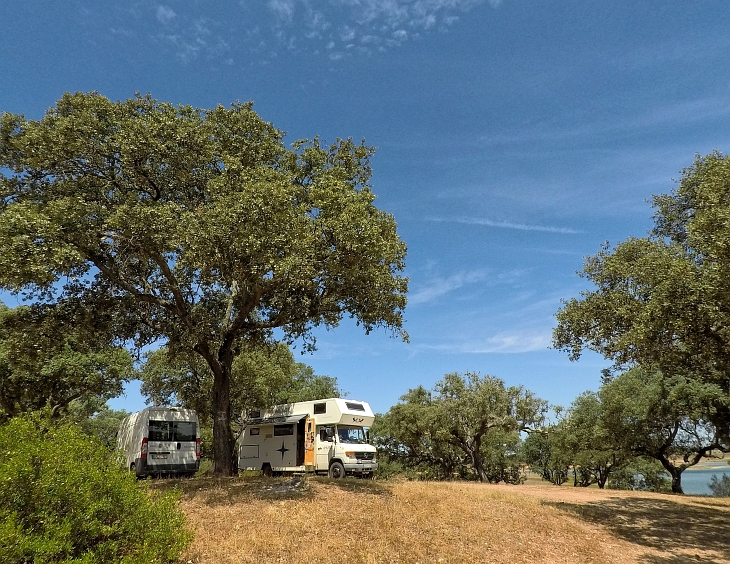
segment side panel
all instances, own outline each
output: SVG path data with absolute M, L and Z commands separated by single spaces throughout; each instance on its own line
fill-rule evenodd
M 291 471 L 300 470 L 302 465 L 297 463 L 297 424 L 288 424 L 286 425 L 264 425 L 247 429 L 242 437 L 239 447 L 239 470 L 259 470 L 266 464 L 270 465 L 273 471 Z M 252 436 L 251 431 L 259 433 Z

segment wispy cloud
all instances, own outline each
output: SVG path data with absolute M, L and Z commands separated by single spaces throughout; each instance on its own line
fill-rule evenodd
M 504 229 L 508 229 L 564 234 L 580 234 L 581 231 L 569 228 L 561 227 L 538 225 L 534 225 L 502 221 L 494 221 L 489 219 L 477 218 L 429 218 L 430 221 L 456 223 L 471 225 L 480 225 L 484 226 Z
M 176 17 L 176 13 L 173 9 L 167 6 L 160 5 L 157 7 L 156 16 L 157 20 L 164 24 L 168 23 Z
M 383 52 L 428 33 L 447 31 L 471 10 L 485 6 L 497 7 L 501 2 L 494 0 L 330 0 L 324 3 L 313 0 L 240 0 L 237 4 L 218 10 L 200 4 L 176 10 L 165 4 L 135 4 L 135 8 L 128 11 L 136 19 L 150 19 L 158 28 L 149 35 L 155 40 L 165 42 L 175 50 L 178 58 L 185 62 L 199 57 L 211 60 L 221 57 L 220 48 L 222 44 L 256 54 L 256 64 L 265 64 L 282 49 L 323 55 L 335 61 L 361 53 Z M 198 28 L 202 19 L 211 32 L 204 36 Z M 118 34 L 127 26 L 114 26 L 114 32 Z
M 594 139 L 599 131 L 602 137 L 633 135 L 661 128 L 691 125 L 723 118 L 730 114 L 730 97 L 724 94 L 675 102 L 640 110 L 632 114 L 625 111 L 620 117 L 609 113 L 607 118 L 584 120 L 578 115 L 573 119 L 548 120 L 530 124 L 520 128 L 497 132 L 481 136 L 478 140 L 481 145 L 485 147 L 516 145 L 523 147 L 528 143 L 549 143 L 552 148 L 558 143 L 565 144 L 584 144 L 587 140 Z
M 461 272 L 453 274 L 447 277 L 436 277 L 432 278 L 409 294 L 408 301 L 410 305 L 419 304 L 429 302 L 447 294 L 457 290 L 465 286 L 481 282 L 487 279 L 487 272 L 483 271 L 477 271 L 473 272 Z
M 481 354 L 504 353 L 521 353 L 537 351 L 545 351 L 551 345 L 551 331 L 540 331 L 528 330 L 522 331 L 518 330 L 513 332 L 502 332 L 480 339 L 476 339 L 445 342 L 433 345 L 421 344 L 416 346 L 423 350 L 430 350 L 442 352 L 449 354 Z
M 444 31 L 458 21 L 461 15 L 481 5 L 490 5 L 495 8 L 500 4 L 498 0 L 333 0 L 327 5 L 307 0 L 269 0 L 268 7 L 275 17 L 276 36 L 287 45 L 294 48 L 301 48 L 303 44 L 295 40 L 302 35 L 309 40 L 317 40 L 323 42 L 314 50 L 327 49 L 331 58 L 341 58 L 343 54 L 356 51 L 382 51 L 400 44 L 431 30 Z

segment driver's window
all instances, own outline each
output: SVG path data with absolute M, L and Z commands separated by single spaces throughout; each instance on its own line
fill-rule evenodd
M 334 432 L 334 426 L 324 426 L 319 428 L 319 437 L 320 441 L 329 442 L 333 442 Z

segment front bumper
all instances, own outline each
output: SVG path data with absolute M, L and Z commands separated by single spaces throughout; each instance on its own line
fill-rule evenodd
M 351 474 L 369 474 L 375 472 L 377 469 L 377 462 L 371 461 L 367 461 L 359 463 L 345 463 L 344 465 L 346 473 Z

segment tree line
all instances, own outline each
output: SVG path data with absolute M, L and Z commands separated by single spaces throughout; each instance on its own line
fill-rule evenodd
M 295 340 L 307 351 L 315 347 L 314 328 L 335 326 L 348 314 L 368 332 L 381 326 L 406 341 L 403 322 L 408 280 L 402 275 L 406 250 L 393 217 L 375 206 L 370 184 L 372 147 L 344 138 L 327 145 L 316 138 L 284 146 L 284 133 L 259 117 L 249 103 L 206 109 L 160 102 L 147 95 L 114 102 L 94 92 L 65 94 L 39 121 L 4 112 L 0 118 L 0 287 L 21 296 L 29 305 L 0 309 L 0 408 L 6 420 L 46 406 L 54 416 L 92 411 L 120 393 L 124 382 L 140 376 L 145 394 L 157 403 L 175 402 L 195 408 L 213 428 L 213 459 L 216 474 L 233 473 L 237 415 L 252 406 L 339 393 L 336 382 L 294 362 L 289 347 Z M 443 476 L 473 476 L 480 480 L 518 480 L 517 463 L 520 456 L 556 483 L 564 479 L 564 463 L 585 473 L 574 482 L 604 485 L 631 459 L 653 460 L 671 476 L 671 490 L 681 492 L 681 472 L 712 453 L 730 451 L 730 173 L 730 159 L 712 152 L 685 170 L 675 192 L 654 197 L 655 225 L 650 235 L 605 247 L 587 260 L 581 273 L 595 288 L 565 302 L 558 312 L 552 344 L 575 360 L 588 348 L 613 361 L 599 392 L 583 394 L 551 423 L 546 424 L 547 404 L 521 387 L 506 387 L 498 377 L 448 374 L 431 390 L 415 388 L 378 420 L 376 431 L 381 448 L 393 460 Z

